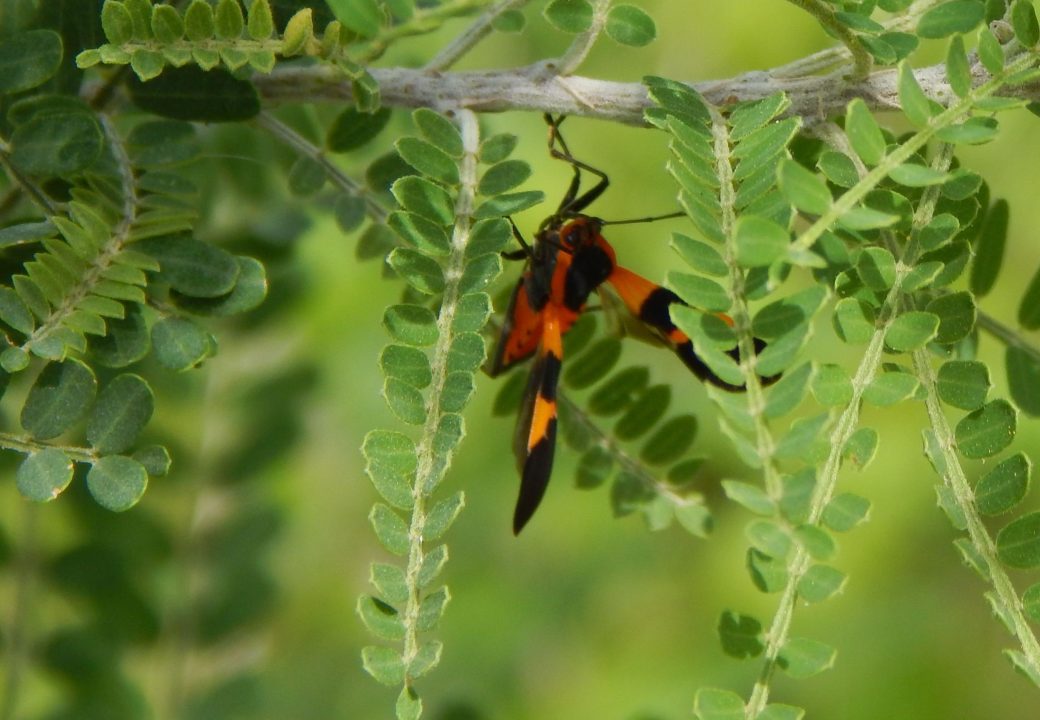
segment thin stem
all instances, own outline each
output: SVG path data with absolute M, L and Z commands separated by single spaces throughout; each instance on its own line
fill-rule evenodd
M 427 501 L 439 477 L 439 469 L 445 465 L 444 449 L 437 446 L 444 414 L 441 405 L 448 378 L 448 359 L 455 336 L 453 327 L 460 297 L 459 287 L 466 261 L 465 254 L 472 227 L 472 213 L 476 203 L 477 159 L 479 148 L 479 131 L 476 115 L 463 109 L 457 113 L 463 141 L 463 156 L 460 162 L 460 185 L 455 207 L 456 220 L 451 241 L 451 252 L 444 265 L 445 289 L 437 319 L 438 339 L 431 351 L 430 363 L 433 381 L 427 399 L 428 415 L 417 450 L 417 468 L 412 493 L 413 503 L 409 528 L 409 548 L 405 574 L 408 597 L 401 617 L 405 630 L 402 658 L 407 670 L 420 651 L 418 623 L 421 595 L 419 576 L 426 555 L 423 538 L 427 520 Z
M 441 49 L 422 69 L 429 73 L 438 73 L 448 69 L 493 31 L 493 23 L 502 15 L 510 11 L 523 7 L 530 0 L 501 0 L 498 4 L 490 8 L 476 19 L 467 29 L 448 45 Z
M 810 525 L 818 525 L 836 487 L 845 447 L 858 425 L 864 393 L 881 366 L 884 356 L 884 338 L 888 328 L 897 316 L 903 294 L 902 286 L 919 252 L 917 241 L 912 239 L 907 246 L 902 262 L 897 265 L 896 278 L 883 303 L 878 323 L 852 379 L 853 393 L 829 435 L 829 455 L 819 473 L 811 498 L 806 523 Z M 768 703 L 771 679 L 777 667 L 780 654 L 789 635 L 798 596 L 798 584 L 812 565 L 812 560 L 805 548 L 798 544 L 788 565 L 788 579 L 768 631 L 761 670 L 746 707 L 746 719 L 753 720 L 763 711 Z M 930 221 L 940 192 L 938 186 L 932 186 L 925 191 L 914 219 L 915 228 L 925 227 Z M 942 171 L 948 169 L 952 156 L 951 146 L 945 146 L 933 163 L 934 169 Z
M 863 45 L 858 36 L 845 24 L 838 19 L 835 12 L 831 6 L 818 0 L 786 0 L 811 14 L 824 29 L 841 41 L 851 55 L 854 65 L 853 78 L 860 79 L 867 77 L 873 67 L 873 58 Z
M 584 32 L 578 35 L 564 53 L 553 65 L 554 72 L 560 76 L 568 76 L 576 70 L 587 57 L 603 29 L 610 0 L 594 0 L 592 21 L 589 28 Z
M 260 113 L 255 120 L 257 125 L 302 155 L 318 163 L 324 169 L 327 180 L 347 194 L 362 198 L 365 202 L 369 218 L 378 223 L 385 222 L 388 212 L 366 189 L 340 169 L 325 152 L 272 114 L 266 111 Z
M 998 556 L 997 549 L 975 505 L 973 491 L 955 450 L 956 444 L 954 432 L 944 412 L 937 390 L 937 379 L 928 350 L 923 349 L 913 352 L 913 360 L 916 373 L 927 393 L 926 408 L 936 440 L 935 446 L 942 455 L 944 470 L 942 480 L 952 492 L 958 507 L 966 520 L 968 534 L 971 542 L 985 566 L 990 584 L 994 589 L 996 600 L 1004 611 L 1002 615 L 1021 647 L 1032 678 L 1040 677 L 1040 643 L 1023 613 L 1022 603 Z
M 978 327 L 992 335 L 1009 347 L 1015 347 L 1023 352 L 1036 362 L 1040 363 L 1040 348 L 1033 344 L 1028 342 L 1017 332 L 985 312 L 978 311 L 976 323 Z
M 448 0 L 429 8 L 416 8 L 408 19 L 383 29 L 378 36 L 371 40 L 359 59 L 364 64 L 381 56 L 391 44 L 405 37 L 424 34 L 435 28 L 444 21 L 453 17 L 464 14 L 487 5 L 491 0 Z

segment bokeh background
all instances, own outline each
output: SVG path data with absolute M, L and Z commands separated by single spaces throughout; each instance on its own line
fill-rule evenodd
M 137 509 L 118 517 L 94 509 L 76 490 L 52 505 L 28 509 L 11 482 L 0 484 L 0 510 L 9 548 L 33 525 L 45 578 L 33 582 L 28 641 L 44 641 L 53 661 L 76 653 L 42 636 L 102 611 L 77 595 L 75 583 L 103 585 L 113 562 L 144 604 L 119 610 L 142 623 L 142 638 L 117 660 L 140 695 L 140 718 L 390 718 L 397 690 L 379 686 L 361 670 L 360 648 L 372 642 L 353 611 L 374 560 L 388 560 L 365 518 L 377 495 L 365 477 L 359 449 L 367 430 L 398 425 L 383 404 L 377 359 L 386 340 L 380 310 L 398 299 L 401 287 L 382 278 L 380 262 L 355 259 L 356 237 L 345 237 L 328 215 L 294 199 L 276 211 L 253 200 L 274 188 L 284 194 L 284 153 L 255 160 L 246 149 L 266 145 L 253 131 L 204 129 L 214 164 L 199 169 L 215 187 L 212 231 L 269 262 L 271 301 L 249 319 L 217 329 L 221 352 L 200 371 L 162 379 L 150 438 L 169 444 L 176 460 L 170 477 L 155 482 Z M 466 417 L 468 434 L 441 492 L 466 491 L 467 507 L 447 537 L 452 556 L 443 576 L 453 597 L 437 635 L 445 644 L 441 666 L 419 684 L 430 717 L 439 720 L 668 719 L 689 717 L 696 688 L 715 684 L 747 696 L 760 666 L 723 655 L 714 628 L 727 608 L 770 619 L 776 599 L 755 591 L 744 568 L 746 512 L 720 498 L 721 478 L 752 479 L 718 429 L 704 391 L 667 352 L 629 342 L 622 360 L 648 362 L 655 381 L 672 381 L 674 401 L 703 420 L 695 451 L 707 459 L 700 483 L 716 514 L 716 531 L 706 542 L 677 527 L 652 534 L 638 516 L 612 519 L 607 490 L 584 492 L 573 488 L 574 456 L 561 447 L 550 492 L 535 519 L 518 539 L 509 530 L 517 483 L 511 452 L 513 420 L 490 415 L 498 382 L 482 377 Z M 844 593 L 819 606 L 798 609 L 793 631 L 838 647 L 837 667 L 808 681 L 776 676 L 773 700 L 806 706 L 811 717 L 856 720 L 895 718 L 962 720 L 1040 717 L 1040 696 L 1000 655 L 1012 640 L 988 610 L 982 581 L 963 565 L 951 542 L 957 536 L 935 502 L 936 478 L 920 450 L 924 407 L 906 404 L 890 411 L 867 407 L 862 420 L 880 431 L 880 452 L 865 472 L 844 469 L 840 487 L 872 499 L 871 521 L 843 537 L 835 562 L 850 578 Z M 741 0 L 735 3 L 640 0 L 658 23 L 659 39 L 646 49 L 623 48 L 602 39 L 579 73 L 629 82 L 651 73 L 697 82 L 785 64 L 832 44 L 805 13 L 780 0 Z M 1040 221 L 1035 195 L 1040 123 L 1025 112 L 1001 118 L 1005 131 L 996 143 L 960 154 L 1013 209 L 1005 269 L 982 309 L 1013 325 L 1018 301 L 1040 261 L 1033 233 Z M 668 212 L 676 194 L 663 166 L 667 144 L 660 133 L 574 118 L 565 127 L 574 154 L 608 171 L 614 184 L 592 211 L 613 219 Z M 463 62 L 459 69 L 518 66 L 561 53 L 569 39 L 546 26 L 533 3 L 523 35 L 494 35 Z M 559 197 L 570 171 L 545 155 L 545 125 L 535 112 L 483 116 L 485 130 L 519 135 L 517 154 L 535 167 L 529 187 Z M 660 280 L 676 261 L 667 246 L 676 222 L 611 229 L 621 262 Z M 47 669 L 24 667 L 20 717 L 39 717 L 66 691 Z M 400 43 L 380 63 L 417 65 L 467 24 L 456 20 L 434 36 Z M 359 171 L 410 126 L 406 111 L 397 111 L 388 131 L 372 147 L 345 160 L 345 168 Z M 817 358 L 850 366 L 858 360 L 822 323 L 812 347 Z M 95 554 L 78 564 L 61 554 L 89 535 L 94 546 L 118 548 L 116 560 Z M 1005 394 L 1000 347 L 983 337 L 980 354 L 995 368 L 996 392 Z M 1039 438 L 1035 420 L 1023 418 L 1014 447 L 1035 455 Z M 11 550 L 0 605 L 12 607 L 21 565 Z M 545 211 L 541 207 L 516 219 L 529 234 Z M 212 596 L 218 600 L 187 613 L 183 598 Z M 922 52 L 917 63 L 935 62 L 943 53 L 936 47 Z M 512 284 L 520 268 L 507 267 L 502 287 Z M 1016 573 L 1020 590 L 1033 579 Z

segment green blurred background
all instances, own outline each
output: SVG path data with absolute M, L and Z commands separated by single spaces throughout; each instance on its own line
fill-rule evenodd
M 236 188 L 213 208 L 214 232 L 247 235 L 270 263 L 272 305 L 244 323 L 217 331 L 221 352 L 198 373 L 164 379 L 150 434 L 171 447 L 175 460 L 172 476 L 154 483 L 138 508 L 123 517 L 92 510 L 76 495 L 29 510 L 10 482 L 0 488 L 0 509 L 13 546 L 26 523 L 36 522 L 41 557 L 52 558 L 94 532 L 123 551 L 121 562 L 149 602 L 153 642 L 136 646 L 120 662 L 142 693 L 142 717 L 365 719 L 391 717 L 396 690 L 378 686 L 361 670 L 360 648 L 372 642 L 353 611 L 373 560 L 387 560 L 365 519 L 376 495 L 363 473 L 359 447 L 367 430 L 398 425 L 383 405 L 377 358 L 386 340 L 380 310 L 399 299 L 399 285 L 382 279 L 378 262 L 355 260 L 355 237 L 344 237 L 325 213 L 305 212 L 313 225 L 289 245 L 278 240 L 286 218 L 249 202 L 248 183 L 279 186 L 285 182 L 242 155 L 242 135 L 206 129 L 216 156 L 226 142 L 235 175 L 210 179 Z M 612 519 L 606 490 L 584 492 L 573 489 L 573 455 L 561 447 L 551 490 L 537 516 L 519 539 L 509 532 L 517 485 L 511 452 L 512 419 L 490 416 L 497 382 L 482 377 L 466 417 L 468 433 L 441 493 L 465 489 L 467 507 L 448 537 L 452 558 L 443 575 L 453 597 L 437 635 L 445 644 L 442 663 L 418 685 L 430 717 L 438 720 L 594 718 L 653 720 L 689 717 L 696 688 L 712 684 L 748 694 L 759 666 L 723 655 L 714 628 L 726 608 L 770 618 L 777 599 L 755 591 L 744 568 L 746 512 L 719 499 L 720 478 L 752 479 L 717 428 L 704 392 L 666 352 L 629 342 L 623 360 L 650 363 L 655 381 L 672 381 L 675 404 L 699 414 L 703 425 L 695 450 L 708 459 L 700 482 L 716 513 L 716 532 L 705 542 L 676 527 L 652 534 L 638 517 Z M 836 669 L 802 682 L 777 675 L 772 699 L 808 707 L 810 717 L 855 720 L 890 718 L 966 720 L 1039 717 L 1040 698 L 1000 655 L 1012 640 L 987 609 L 983 583 L 962 564 L 951 542 L 957 536 L 935 503 L 936 478 L 920 451 L 924 408 L 907 404 L 895 410 L 866 409 L 863 421 L 881 432 L 879 455 L 866 471 L 844 470 L 840 488 L 867 496 L 874 504 L 870 522 L 842 538 L 835 564 L 851 576 L 844 593 L 820 606 L 799 609 L 792 631 L 838 647 Z M 804 13 L 778 0 L 728 2 L 641 1 L 658 22 L 660 38 L 646 49 L 623 48 L 603 39 L 579 73 L 629 82 L 649 73 L 698 82 L 781 65 L 832 44 Z M 1004 119 L 1001 140 L 959 156 L 1012 206 L 1011 236 L 998 290 L 983 303 L 983 310 L 1013 324 L 1015 307 L 1040 259 L 1031 235 L 1040 207 L 1034 200 L 1038 122 L 1022 112 Z M 672 210 L 675 192 L 663 167 L 666 140 L 659 133 L 574 118 L 565 126 L 572 152 L 609 172 L 613 186 L 591 211 L 618 219 Z M 564 190 L 570 171 L 544 153 L 545 127 L 536 112 L 482 117 L 485 131 L 519 134 L 518 154 L 535 168 L 528 188 L 545 190 L 550 203 Z M 568 41 L 532 12 L 523 35 L 494 35 L 459 68 L 513 67 L 560 53 Z M 613 229 L 610 236 L 622 263 L 656 280 L 676 263 L 666 244 L 676 222 Z M 33 585 L 32 628 L 70 626 L 94 610 L 42 580 Z M 207 592 L 229 575 L 256 572 L 229 582 L 227 606 L 213 610 L 212 642 L 184 642 L 200 635 L 200 621 L 183 616 L 183 597 Z M 47 671 L 29 667 L 23 677 L 24 717 L 37 717 L 61 690 Z M 418 64 L 466 24 L 456 20 L 434 37 L 401 43 L 382 64 Z M 858 359 L 821 323 L 812 347 L 817 359 L 851 366 Z M 402 110 L 374 149 L 351 159 L 359 169 L 409 126 Z M 1014 448 L 1035 454 L 1038 437 L 1035 421 L 1023 419 Z M 981 356 L 1000 369 L 1003 353 L 984 337 Z M 165 529 L 154 547 L 142 542 L 141 524 Z M 516 219 L 529 235 L 545 210 L 539 208 Z M 501 284 L 512 285 L 520 268 L 508 265 Z M 10 598 L 17 580 L 8 572 L 2 591 Z

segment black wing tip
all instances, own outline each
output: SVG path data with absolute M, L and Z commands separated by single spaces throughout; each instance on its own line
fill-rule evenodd
M 513 533 L 517 536 L 533 516 L 546 492 L 551 474 L 556 430 L 556 422 L 555 417 L 548 425 L 546 433 L 531 450 L 524 464 L 519 495 L 513 518 Z

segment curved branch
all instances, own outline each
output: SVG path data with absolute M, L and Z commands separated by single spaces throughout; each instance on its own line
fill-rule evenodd
M 643 84 L 611 81 L 579 76 L 566 76 L 566 82 L 547 73 L 544 62 L 512 70 L 436 73 L 406 68 L 370 68 L 370 73 L 380 85 L 383 104 L 400 107 L 464 108 L 478 112 L 521 110 L 592 117 L 633 125 L 644 125 L 643 112 L 651 104 Z M 861 98 L 874 110 L 899 110 L 897 71 L 886 67 L 857 82 L 849 79 L 844 69 L 824 75 L 796 77 L 780 76 L 764 71 L 753 71 L 731 78 L 693 83 L 693 87 L 710 103 L 723 108 L 742 101 L 756 100 L 783 91 L 792 101 L 786 114 L 801 116 L 809 126 L 842 111 L 851 99 Z M 265 99 L 273 103 L 296 101 L 344 101 L 352 98 L 350 80 L 333 68 L 324 66 L 280 67 L 269 75 L 257 75 L 252 80 Z M 929 98 L 945 106 L 956 97 L 948 82 L 944 63 L 915 70 L 916 80 Z M 1040 87 L 1034 84 L 1015 88 L 1024 97 L 1040 97 Z M 976 84 L 983 84 L 989 77 L 978 63 L 972 68 Z

